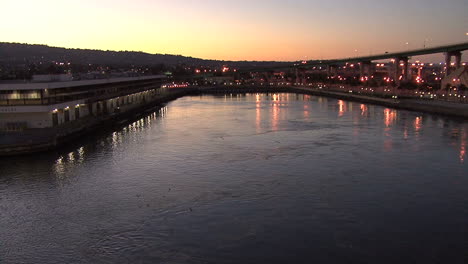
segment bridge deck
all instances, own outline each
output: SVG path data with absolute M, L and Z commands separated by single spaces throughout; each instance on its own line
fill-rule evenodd
M 365 56 L 348 58 L 322 61 L 322 63 L 328 64 L 335 63 L 358 62 L 371 61 L 389 59 L 403 57 L 407 57 L 425 55 L 440 53 L 452 52 L 468 50 L 468 42 L 462 43 L 457 44 L 440 46 L 436 47 L 420 49 L 400 52 L 387 53 L 378 55 Z

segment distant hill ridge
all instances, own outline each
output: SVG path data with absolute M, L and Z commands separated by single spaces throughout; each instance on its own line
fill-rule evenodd
M 218 66 L 224 63 L 228 63 L 233 66 L 269 66 L 283 64 L 286 62 L 280 62 L 230 61 L 207 60 L 179 55 L 161 54 L 151 54 L 143 52 L 131 51 L 111 51 L 84 49 L 63 48 L 37 44 L 29 44 L 0 42 L 0 63 L 5 64 L 23 64 L 45 62 L 69 62 L 77 64 L 123 65 L 154 65 L 158 64 L 173 65 L 179 65 L 183 64 L 188 65 Z

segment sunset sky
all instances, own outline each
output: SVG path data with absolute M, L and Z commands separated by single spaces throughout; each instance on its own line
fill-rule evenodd
M 191 0 L 72 0 L 1 0 L 0 19 L 0 41 L 50 45 L 59 47 L 142 51 L 152 53 L 178 54 L 208 59 L 241 60 L 288 60 L 337 58 L 419 48 L 436 45 L 468 41 L 468 0 L 336 0 L 332 1 L 314 0 Z

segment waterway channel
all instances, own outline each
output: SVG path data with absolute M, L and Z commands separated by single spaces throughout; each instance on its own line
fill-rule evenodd
M 26 156 L 0 158 L 0 263 L 453 263 L 468 263 L 468 123 L 461 120 L 322 97 L 291 94 L 248 94 L 244 95 L 195 96 L 178 99 L 136 121 L 83 139 L 54 151 Z

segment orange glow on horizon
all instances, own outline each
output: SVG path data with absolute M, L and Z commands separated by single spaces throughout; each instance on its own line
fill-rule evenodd
M 273 1 L 260 0 L 254 1 L 241 0 L 237 1 L 210 0 L 198 1 L 176 0 L 169 1 L 157 0 L 103 0 L 99 1 L 85 0 L 78 1 L 64 0 L 2 0 L 2 15 L 0 21 L 3 42 L 42 44 L 58 47 L 88 49 L 141 51 L 150 53 L 182 55 L 205 59 L 230 60 L 297 61 L 308 59 L 329 59 L 356 56 L 356 50 L 362 55 L 382 53 L 386 51 L 399 51 L 417 47 L 412 45 L 425 37 L 419 33 L 419 26 L 408 22 L 412 17 L 403 15 L 401 21 L 393 16 L 386 17 L 380 12 L 368 12 L 366 19 L 353 15 L 337 15 L 341 12 L 329 12 L 334 8 L 352 14 L 348 9 L 356 6 L 349 1 L 341 0 L 319 5 L 319 0 L 284 2 L 284 5 L 278 5 Z M 436 19 L 445 25 L 432 29 L 434 38 L 429 45 L 466 41 L 465 34 L 447 30 L 463 23 L 464 13 L 452 14 L 450 19 Z M 383 32 L 380 27 L 361 29 L 369 24 L 368 19 L 377 19 L 384 25 L 391 22 L 394 28 Z M 410 38 L 395 29 L 408 27 L 407 32 L 417 32 Z M 433 19 L 429 17 L 421 23 L 431 24 Z M 453 3 L 453 11 L 464 10 Z M 316 23 L 325 17 L 328 23 Z M 379 9 L 380 3 L 372 9 Z M 409 47 L 400 43 L 409 43 Z

